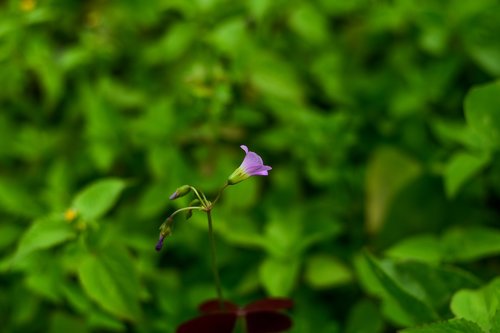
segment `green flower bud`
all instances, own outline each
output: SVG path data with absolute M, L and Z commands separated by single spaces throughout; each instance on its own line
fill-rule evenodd
M 194 200 L 190 202 L 189 206 L 196 206 L 200 205 L 200 201 L 198 199 L 194 199 Z M 186 220 L 190 219 L 192 217 L 193 211 L 191 208 L 189 211 L 188 209 L 186 216 Z
M 170 200 L 174 200 L 178 198 L 186 195 L 191 191 L 191 187 L 188 185 L 184 185 L 180 187 L 176 189 L 176 190 L 169 198 Z

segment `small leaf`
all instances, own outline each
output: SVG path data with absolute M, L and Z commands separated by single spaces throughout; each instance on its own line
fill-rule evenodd
M 74 238 L 76 234 L 73 228 L 61 218 L 56 216 L 50 217 L 35 221 L 31 226 L 24 234 L 21 239 L 14 257 L 14 261 L 34 251 L 53 247 Z
M 466 120 L 469 126 L 483 139 L 485 148 L 489 148 L 498 147 L 500 143 L 500 108 L 498 107 L 500 104 L 500 81 L 494 82 L 472 88 L 467 95 L 464 104 Z
M 453 297 L 451 303 L 451 309 L 455 316 L 469 320 L 476 323 L 483 329 L 488 332 L 499 323 L 497 317 L 500 310 L 500 278 L 497 278 L 481 289 L 473 290 L 464 289 L 457 292 Z
M 481 328 L 474 323 L 464 319 L 452 319 L 452 320 L 425 325 L 421 327 L 405 329 L 399 333 L 485 333 Z
M 458 228 L 452 229 L 446 232 L 441 242 L 446 252 L 446 259 L 450 261 L 471 261 L 486 257 L 500 254 L 500 232 L 498 229 L 482 227 L 472 227 L 468 228 Z
M 388 295 L 395 301 L 404 312 L 412 318 L 415 324 L 419 324 L 429 322 L 437 319 L 436 313 L 426 304 L 421 300 L 410 294 L 397 284 L 379 265 L 369 254 L 365 253 L 365 258 L 368 264 L 368 266 L 379 281 L 381 286 Z
M 383 319 L 377 305 L 373 301 L 365 299 L 359 302 L 352 307 L 347 321 L 346 328 L 346 333 L 378 333 L 382 332 L 384 324 Z
M 84 290 L 90 298 L 110 313 L 120 318 L 127 319 L 131 321 L 137 321 L 140 315 L 139 296 L 139 280 L 136 272 L 131 262 L 124 249 L 110 248 L 99 255 L 90 255 L 83 260 L 78 270 L 78 275 Z
M 55 303 L 59 302 L 61 299 L 61 280 L 63 279 L 63 275 L 60 271 L 59 267 L 54 267 L 50 266 L 43 270 L 35 271 L 28 275 L 25 281 L 28 288 L 35 293 Z
M 308 259 L 306 263 L 305 276 L 306 281 L 313 287 L 318 288 L 326 288 L 341 285 L 350 282 L 352 279 L 352 274 L 349 268 L 344 264 L 334 257 L 327 255 L 317 255 Z
M 264 261 L 260 267 L 259 272 L 261 284 L 262 284 L 270 295 L 275 296 L 285 296 L 289 295 L 293 288 L 297 277 L 299 266 L 299 261 L 289 261 L 272 258 L 269 258 Z
M 96 181 L 78 193 L 73 202 L 72 207 L 74 209 L 80 214 L 82 218 L 91 220 L 100 218 L 107 212 L 109 211 L 116 202 L 122 191 L 126 188 L 126 184 L 124 180 L 111 178 Z
M 88 333 L 91 331 L 84 325 L 84 321 L 80 318 L 76 316 L 70 315 L 63 312 L 53 312 L 50 318 L 50 328 L 47 333 L 71 332 L 72 333 Z
M 412 237 L 403 240 L 386 251 L 386 255 L 394 258 L 415 260 L 424 262 L 435 263 L 441 261 L 443 255 L 443 251 L 440 240 L 435 235 L 420 235 Z
M 420 167 L 415 160 L 400 151 L 393 148 L 382 148 L 377 150 L 368 165 L 366 180 L 367 203 L 366 207 L 367 221 L 367 227 L 372 232 L 377 232 L 383 225 L 385 218 L 394 198 L 397 194 L 402 189 L 420 174 Z
M 464 184 L 470 179 L 480 172 L 480 170 L 486 166 L 490 160 L 489 155 L 485 154 L 478 156 L 468 153 L 462 152 L 454 155 L 447 165 L 444 173 L 445 187 L 448 198 L 453 198 Z

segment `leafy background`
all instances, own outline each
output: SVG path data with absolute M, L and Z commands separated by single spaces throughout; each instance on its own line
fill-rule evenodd
M 500 332 L 499 224 L 500 188 L 500 38 L 499 2 L 494 0 L 457 1 L 375 0 L 335 1 L 263 0 L 241 1 L 209 0 L 91 1 L 11 0 L 0 3 L 0 318 L 1 332 L 174 332 L 178 324 L 196 315 L 196 305 L 215 294 L 209 265 L 206 223 L 197 213 L 190 222 L 179 219 L 161 254 L 154 251 L 159 225 L 168 214 L 189 202 L 184 198 L 171 203 L 167 198 L 179 185 L 190 183 L 213 195 L 243 158 L 240 143 L 259 153 L 273 169 L 268 178 L 253 178 L 230 188 L 213 212 L 225 295 L 241 304 L 266 296 L 288 296 L 295 300 L 293 332 L 326 332 L 367 333 Z

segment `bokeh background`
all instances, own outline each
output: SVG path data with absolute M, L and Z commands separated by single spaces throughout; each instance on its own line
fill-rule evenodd
M 190 202 L 189 197 L 170 202 L 167 197 L 180 185 L 193 184 L 212 197 L 245 156 L 238 146 L 245 144 L 274 168 L 267 177 L 254 177 L 229 188 L 213 212 L 222 282 L 226 297 L 241 304 L 267 296 L 287 296 L 295 300 L 293 332 L 339 333 L 430 332 L 420 325 L 449 320 L 457 332 L 493 332 L 500 327 L 500 284 L 494 279 L 500 272 L 500 233 L 498 229 L 500 198 L 500 82 L 500 4 L 494 0 L 455 1 L 377 0 L 330 1 L 268 0 L 233 1 L 219 0 L 128 0 L 118 1 L 8 0 L 0 2 L 0 332 L 174 332 L 178 324 L 197 315 L 197 304 L 215 295 L 209 263 L 207 229 L 203 214 L 195 214 L 191 220 L 176 219 L 174 232 L 160 253 L 154 252 L 159 226 L 168 214 Z

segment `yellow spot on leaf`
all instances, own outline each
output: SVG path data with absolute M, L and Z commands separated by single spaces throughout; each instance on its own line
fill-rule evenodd
M 64 214 L 64 218 L 67 222 L 71 222 L 74 221 L 78 214 L 77 213 L 74 209 L 70 208 L 66 210 Z
M 23 11 L 28 12 L 33 10 L 36 6 L 36 1 L 34 0 L 21 0 L 20 5 L 20 9 Z

